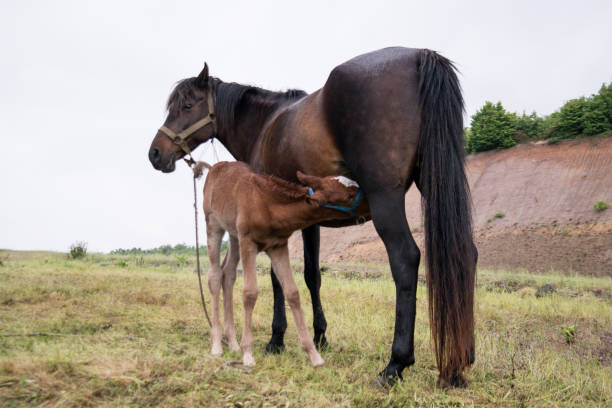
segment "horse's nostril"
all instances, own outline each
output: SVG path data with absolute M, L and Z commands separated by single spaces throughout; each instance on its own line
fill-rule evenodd
M 160 163 L 159 162 L 161 158 L 160 150 L 157 148 L 151 148 L 149 154 L 150 161 L 154 164 Z

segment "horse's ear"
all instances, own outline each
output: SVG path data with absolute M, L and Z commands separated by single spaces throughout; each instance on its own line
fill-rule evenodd
M 209 71 L 207 63 L 205 61 L 204 67 L 200 73 L 197 78 L 196 83 L 199 88 L 204 88 L 207 86 L 209 77 Z

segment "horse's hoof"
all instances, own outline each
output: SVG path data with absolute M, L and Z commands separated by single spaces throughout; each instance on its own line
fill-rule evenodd
M 437 387 L 442 388 L 464 388 L 468 385 L 467 381 L 463 375 L 454 372 L 450 377 L 446 378 L 438 377 L 436 384 Z
M 313 341 L 318 351 L 324 351 L 328 349 L 329 348 L 329 344 L 326 339 L 325 335 L 323 334 L 318 339 L 316 335 Z
M 278 344 L 270 342 L 266 345 L 265 350 L 265 354 L 279 354 L 285 350 L 285 348 L 284 344 Z
M 374 385 L 379 386 L 385 388 L 390 388 L 399 381 L 403 379 L 402 376 L 395 373 L 389 374 L 386 369 L 377 375 L 375 382 L 374 380 Z
M 211 350 L 211 354 L 214 356 L 221 356 L 223 352 L 222 347 L 221 345 L 213 345 Z

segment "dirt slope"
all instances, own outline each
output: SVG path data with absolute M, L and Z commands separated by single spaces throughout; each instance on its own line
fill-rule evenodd
M 577 141 L 569 141 L 554 145 L 521 145 L 499 152 L 488 152 L 470 156 L 467 161 L 468 176 L 474 205 L 474 223 L 476 240 L 480 255 L 479 266 L 492 268 L 525 268 L 531 271 L 559 270 L 584 274 L 612 276 L 612 208 L 598 213 L 592 207 L 599 199 L 612 203 L 612 137 Z M 321 261 L 357 260 L 362 261 L 386 261 L 386 252 L 371 223 L 339 229 L 321 228 Z M 406 195 L 406 216 L 422 251 L 423 234 L 421 224 L 420 193 L 413 186 Z M 298 234 L 294 234 L 290 242 L 291 256 L 301 258 L 302 244 Z M 495 213 L 504 213 L 504 218 L 496 218 Z

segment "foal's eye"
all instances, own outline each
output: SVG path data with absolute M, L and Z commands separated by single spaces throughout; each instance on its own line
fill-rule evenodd
M 190 110 L 192 108 L 192 104 L 186 104 L 183 109 L 186 110 Z

